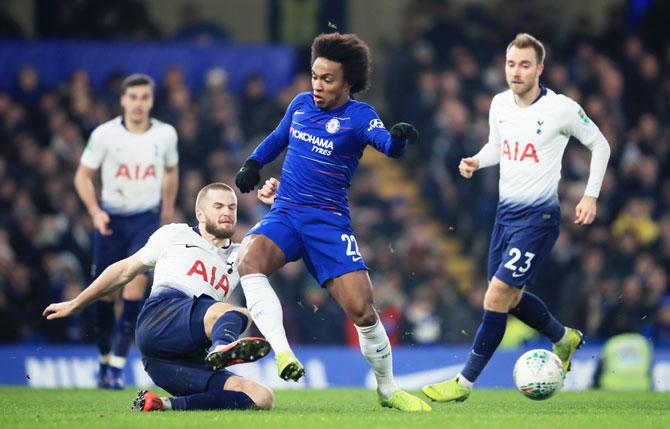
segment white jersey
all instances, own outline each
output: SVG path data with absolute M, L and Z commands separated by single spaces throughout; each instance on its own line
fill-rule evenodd
M 185 224 L 169 224 L 162 227 L 152 234 L 145 246 L 138 251 L 141 262 L 146 266 L 155 267 L 152 293 L 164 285 L 180 291 L 189 296 L 197 297 L 203 294 L 207 295 L 218 301 L 226 302 L 239 282 L 239 276 L 237 268 L 237 260 L 239 249 L 239 244 L 231 243 L 228 247 L 219 248 L 210 243 L 192 228 Z
M 504 224 L 517 225 L 556 225 L 560 223 L 560 212 L 557 189 L 561 174 L 562 157 L 570 136 L 575 137 L 593 153 L 585 195 L 598 197 L 610 153 L 609 145 L 597 126 L 588 118 L 578 103 L 562 95 L 542 87 L 542 94 L 533 104 L 524 108 L 517 106 L 511 89 L 496 95 L 492 101 L 489 116 L 490 133 L 488 142 L 475 157 L 479 159 L 481 168 L 500 163 L 499 198 L 497 221 Z
M 117 117 L 101 125 L 94 130 L 81 157 L 81 164 L 95 170 L 101 168 L 102 196 L 102 207 L 111 214 L 135 214 L 158 207 L 161 199 L 162 182 L 165 168 L 173 167 L 178 164 L 177 141 L 177 133 L 172 126 L 152 118 L 150 128 L 142 134 L 131 133 L 122 123 L 122 117 Z

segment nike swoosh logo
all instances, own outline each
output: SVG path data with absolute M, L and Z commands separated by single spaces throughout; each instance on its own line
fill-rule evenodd
M 502 123 L 507 121 L 506 120 L 498 120 L 498 123 Z
M 194 245 L 185 244 L 185 247 L 188 248 L 196 248 L 200 246 Z
M 377 349 L 376 348 L 376 352 L 380 352 L 387 348 L 388 346 L 388 345 L 387 343 L 384 347 Z
M 352 259 L 355 263 L 356 262 L 362 259 L 362 257 L 352 257 Z
M 526 273 L 521 273 L 513 272 L 512 275 L 513 278 L 517 278 L 522 276 Z
M 297 111 L 293 114 L 297 115 L 304 114 L 304 112 L 298 111 Z

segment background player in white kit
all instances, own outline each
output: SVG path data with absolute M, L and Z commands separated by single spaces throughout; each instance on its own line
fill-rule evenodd
M 512 314 L 550 339 L 554 345 L 554 351 L 562 361 L 565 372 L 569 370 L 571 357 L 583 341 L 581 331 L 563 326 L 557 321 L 538 297 L 524 290 L 526 284 L 532 284 L 542 261 L 551 249 L 558 236 L 561 217 L 557 191 L 563 153 L 570 137 L 575 137 L 592 152 L 589 178 L 584 195 L 576 208 L 574 223 L 581 225 L 591 224 L 596 216 L 596 203 L 611 151 L 606 139 L 577 103 L 540 85 L 539 78 L 543 71 L 545 52 L 543 45 L 530 34 L 521 33 L 507 46 L 505 72 L 509 90 L 493 97 L 489 115 L 490 134 L 487 144 L 473 157 L 462 159 L 459 166 L 461 175 L 469 179 L 477 169 L 500 164 L 499 201 L 489 251 L 488 274 L 489 284 L 484 301 L 484 316 L 476 335 L 468 361 L 459 376 L 441 383 L 425 386 L 423 392 L 435 401 L 463 401 L 470 395 L 473 384 L 503 339 L 508 314 Z
M 86 289 L 73 300 L 49 305 L 43 312 L 48 319 L 66 317 L 80 310 L 95 300 L 121 287 L 138 275 L 154 267 L 154 284 L 138 318 L 136 338 L 145 368 L 154 382 L 174 396 L 170 398 L 160 398 L 152 392 L 140 391 L 133 408 L 138 411 L 157 411 L 166 409 L 193 410 L 271 408 L 273 398 L 271 390 L 261 384 L 234 375 L 223 367 L 238 363 L 254 361 L 265 356 L 270 350 L 269 342 L 259 338 L 237 339 L 252 320 L 248 310 L 227 303 L 239 281 L 237 266 L 239 245 L 231 242 L 237 219 L 237 199 L 232 188 L 222 183 L 214 183 L 206 186 L 198 193 L 195 210 L 198 226 L 192 228 L 185 224 L 170 224 L 159 228 L 135 254 L 111 265 Z M 268 192 L 267 199 L 273 198 L 273 192 Z
M 92 133 L 83 154 L 74 179 L 75 188 L 92 219 L 95 229 L 91 275 L 94 279 L 110 265 L 135 253 L 158 227 L 171 219 L 173 213 L 178 183 L 177 133 L 172 126 L 149 117 L 153 102 L 155 84 L 148 75 L 135 74 L 127 77 L 122 84 L 121 103 L 123 114 L 97 127 Z M 100 368 L 98 374 L 98 386 L 104 388 L 123 389 L 122 375 L 128 350 L 132 341 L 137 317 L 145 291 L 147 280 L 146 276 L 137 276 L 123 290 L 123 308 L 119 319 L 115 324 L 114 303 L 117 295 L 110 294 L 97 302 L 94 323 L 100 358 Z M 99 204 L 93 180 L 100 169 L 102 190 Z

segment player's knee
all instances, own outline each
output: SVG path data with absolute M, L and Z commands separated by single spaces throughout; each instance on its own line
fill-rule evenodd
M 510 305 L 509 308 L 510 311 L 518 306 L 522 298 L 523 294 L 523 289 L 521 289 L 515 296 Z
M 248 328 L 251 323 L 253 319 L 252 318 L 251 312 L 246 308 L 242 307 L 234 307 L 229 310 L 230 311 L 234 311 L 239 313 L 243 315 L 247 318 L 247 326 L 246 324 L 245 330 Z
M 241 277 L 251 274 L 257 274 L 261 272 L 258 264 L 254 263 L 252 259 L 247 257 L 243 257 L 238 264 L 238 272 Z
M 264 386 L 260 385 L 255 385 L 253 395 L 248 394 L 255 404 L 258 409 L 268 410 L 272 408 L 274 399 L 273 391 Z
M 508 312 L 508 306 L 505 301 L 501 299 L 500 295 L 487 294 L 484 299 L 483 308 L 488 311 L 503 312 Z
M 508 285 L 494 278 L 491 283 L 485 295 L 483 306 L 485 310 L 506 313 L 513 307 L 514 303 L 518 301 L 520 290 L 514 287 Z
M 357 326 L 363 327 L 366 326 L 371 326 L 375 324 L 378 318 L 376 313 L 371 305 L 367 305 L 359 308 L 353 309 L 349 311 L 349 316 L 353 323 Z
M 245 393 L 253 402 L 255 407 L 259 409 L 271 409 L 273 404 L 274 396 L 271 389 L 259 383 L 237 376 L 229 378 L 225 385 L 225 389 Z
M 204 316 L 203 322 L 205 329 L 205 333 L 210 338 L 213 327 L 217 320 L 221 317 L 227 312 L 233 310 L 239 311 L 245 315 L 245 316 L 249 317 L 248 312 L 244 312 L 228 303 L 217 302 L 209 307 Z

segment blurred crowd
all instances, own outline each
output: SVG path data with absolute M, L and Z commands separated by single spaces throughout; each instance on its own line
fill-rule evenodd
M 576 141 L 569 142 L 564 158 L 560 188 L 563 223 L 560 237 L 532 290 L 543 297 L 564 323 L 582 329 L 588 336 L 605 338 L 623 332 L 641 332 L 658 342 L 670 342 L 670 149 L 670 37 L 661 35 L 658 15 L 642 19 L 640 32 L 633 34 L 626 15 L 615 9 L 601 37 L 589 32 L 590 24 L 585 18 L 577 21 L 571 34 L 560 34 L 525 17 L 549 51 L 541 84 L 578 102 L 605 135 L 613 151 L 598 203 L 597 222 L 585 228 L 573 224 L 575 208 L 584 191 L 589 171 L 590 151 Z M 457 10 L 430 2 L 418 2 L 420 6 L 409 11 L 403 44 L 391 53 L 386 88 L 390 118 L 415 122 L 423 134 L 411 173 L 421 182 L 423 194 L 432 206 L 432 212 L 459 240 L 481 274 L 477 284 L 485 285 L 488 240 L 495 218 L 498 187 L 498 168 L 483 169 L 470 180 L 460 178 L 457 167 L 460 159 L 477 153 L 488 137 L 488 111 L 493 95 L 507 89 L 503 72 L 505 47 L 520 26 L 503 22 L 484 9 Z M 444 321 L 453 298 L 436 288 L 419 288 L 417 298 L 410 294 L 410 303 L 419 300 L 432 303 L 434 314 Z
M 499 23 L 494 15 L 479 12 L 465 17 L 436 2 L 417 2 L 409 9 L 402 43 L 387 51 L 385 80 L 373 83 L 384 90 L 384 104 L 378 106 L 387 124 L 400 120 L 415 123 L 422 134 L 418 147 L 411 148 L 402 164 L 408 181 L 415 181 L 431 211 L 418 215 L 406 198 L 382 198 L 377 170 L 362 166 L 354 179 L 350 194 L 354 230 L 375 288 L 376 304 L 393 344 L 470 343 L 480 319 L 486 283 L 486 253 L 497 201 L 497 168 L 482 170 L 469 182 L 458 176 L 458 159 L 476 153 L 488 137 L 488 110 L 492 96 L 506 88 L 503 71 L 504 48 L 515 32 Z M 615 22 L 605 38 L 586 33 L 582 25 L 559 40 L 551 32 L 536 32 L 549 51 L 542 84 L 579 102 L 607 138 L 613 151 L 600 198 L 596 223 L 585 228 L 573 225 L 574 208 L 583 192 L 589 169 L 589 151 L 575 141 L 566 150 L 560 188 L 564 220 L 560 237 L 532 290 L 542 296 L 564 323 L 584 330 L 591 337 L 605 338 L 621 332 L 641 332 L 658 343 L 670 343 L 670 76 L 670 43 L 631 34 Z M 40 85 L 40 72 L 28 65 L 19 72 L 15 86 L 0 92 L 0 342 L 35 340 L 92 342 L 89 311 L 69 320 L 45 323 L 40 312 L 50 302 L 72 298 L 89 283 L 92 222 L 74 192 L 72 178 L 88 136 L 95 127 L 119 114 L 119 89 L 123 74 L 110 75 L 104 88 L 93 88 L 86 70 L 79 70 L 56 88 Z M 173 66 L 158 83 L 153 116 L 174 125 L 179 133 L 180 181 L 175 222 L 194 223 L 193 205 L 197 191 L 210 180 L 232 183 L 235 172 L 256 144 L 275 127 L 295 93 L 311 90 L 309 74 L 297 73 L 293 84 L 274 97 L 267 93 L 262 76 L 250 75 L 241 94 L 228 90 L 226 70 L 212 69 L 203 77 L 205 90 L 196 94 L 186 85 L 181 68 Z M 286 265 L 271 281 L 283 301 L 288 339 L 303 344 L 357 344 L 355 332 L 335 302 L 319 287 L 299 262 Z M 468 286 L 449 274 L 431 225 L 437 220 L 462 246 L 463 255 L 474 262 L 477 278 Z M 240 195 L 238 239 L 268 210 L 251 195 Z M 280 161 L 263 170 L 264 177 L 279 174 Z

